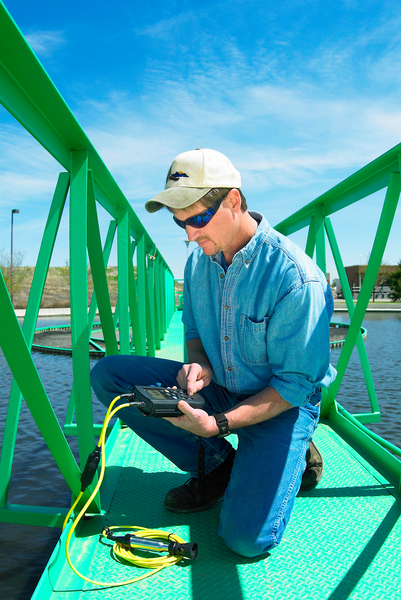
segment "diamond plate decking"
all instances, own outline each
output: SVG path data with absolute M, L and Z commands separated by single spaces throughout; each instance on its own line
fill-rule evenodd
M 282 543 L 268 557 L 261 559 L 243 559 L 227 549 L 217 533 L 219 521 L 220 504 L 206 512 L 184 515 L 171 514 L 163 508 L 165 491 L 184 482 L 187 478 L 162 456 L 144 443 L 128 429 L 121 429 L 110 453 L 103 490 L 111 500 L 106 519 L 107 525 L 135 525 L 172 531 L 189 541 L 199 544 L 199 557 L 191 564 L 187 561 L 166 569 L 151 578 L 129 586 L 99 590 L 79 579 L 65 563 L 58 573 L 64 550 L 62 542 L 55 552 L 33 598 L 37 600 L 49 597 L 53 600 L 89 599 L 160 598 L 164 600 L 191 599 L 198 600 L 323 599 L 338 600 L 383 597 L 387 600 L 400 598 L 401 563 L 399 552 L 401 536 L 400 499 L 393 485 L 346 441 L 339 435 L 327 420 L 319 424 L 314 438 L 325 460 L 324 477 L 316 490 L 299 495 Z M 111 557 L 109 543 L 98 543 L 103 520 L 98 517 L 84 523 L 72 547 L 72 558 L 78 569 L 91 578 L 113 582 L 142 574 L 143 570 L 117 563 Z M 176 318 L 160 353 L 182 361 L 182 329 Z M 45 590 L 54 589 L 50 596 Z

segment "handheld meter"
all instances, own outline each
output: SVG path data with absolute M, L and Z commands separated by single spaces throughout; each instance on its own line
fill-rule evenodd
M 135 386 L 133 392 L 136 401 L 141 402 L 141 406 L 138 407 L 144 416 L 163 417 L 178 417 L 183 414 L 177 407 L 178 402 L 182 400 L 186 401 L 193 409 L 204 409 L 204 399 L 200 394 L 196 393 L 192 396 L 188 396 L 184 390 L 180 389 L 146 386 Z

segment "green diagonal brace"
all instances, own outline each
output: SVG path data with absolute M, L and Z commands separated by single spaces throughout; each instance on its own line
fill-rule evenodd
M 353 318 L 355 310 L 354 303 L 342 259 L 330 218 L 325 218 L 325 226 L 328 238 L 342 287 L 343 292 L 351 322 Z M 359 327 L 356 343 L 360 358 L 372 410 L 372 417 L 370 422 L 377 422 L 380 417 L 380 411 L 377 397 L 365 345 L 360 328 Z M 322 416 L 327 416 L 331 406 L 326 403 L 322 408 Z M 342 379 L 344 375 L 343 371 L 338 376 Z M 364 422 L 368 422 L 367 415 L 365 415 Z M 343 363 L 342 368 L 347 367 Z
M 2 325 L 0 329 L 0 346 L 35 421 L 61 472 L 74 495 L 78 494 L 80 490 L 80 474 L 77 464 L 60 426 L 34 364 L 7 291 L 3 276 L 0 273 L 0 307 L 2 318 Z
M 110 298 L 108 288 L 106 272 L 108 257 L 103 256 L 101 242 L 92 177 L 91 171 L 88 174 L 88 251 L 97 303 L 99 308 L 99 313 L 103 331 L 107 354 L 118 354 L 118 348 L 113 320 Z M 89 322 L 89 327 L 91 331 L 93 322 Z
M 69 182 L 69 173 L 60 173 L 51 205 L 42 240 L 32 283 L 22 330 L 29 350 L 31 348 L 44 287 L 52 253 L 68 190 Z M 0 506 L 5 506 L 7 501 L 8 489 L 11 474 L 22 396 L 15 380 L 13 380 L 5 425 L 3 442 L 0 463 Z
M 339 388 L 353 349 L 356 342 L 380 267 L 381 262 L 393 221 L 399 198 L 400 192 L 400 173 L 393 172 L 391 175 L 379 223 L 370 258 L 356 306 L 353 318 L 349 328 L 337 366 L 338 374 L 336 379 L 330 387 L 327 398 L 330 404 L 335 398 Z

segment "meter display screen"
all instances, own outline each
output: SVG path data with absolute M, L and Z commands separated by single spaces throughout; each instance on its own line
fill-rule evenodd
M 155 388 L 148 388 L 147 387 L 146 392 L 154 398 L 160 400 L 164 400 L 166 399 L 164 395 L 159 391 Z

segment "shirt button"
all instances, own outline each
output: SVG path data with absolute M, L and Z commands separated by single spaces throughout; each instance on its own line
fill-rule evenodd
M 232 371 L 232 367 L 228 367 L 228 371 Z
M 223 280 L 224 277 L 224 274 L 220 274 L 220 276 Z
M 249 260 L 248 259 L 244 262 L 247 264 L 249 264 Z
M 227 311 L 229 307 L 230 306 L 226 305 L 224 307 Z
M 225 340 L 227 341 L 229 338 L 228 336 L 225 336 L 224 339 Z

